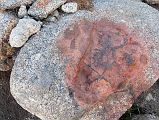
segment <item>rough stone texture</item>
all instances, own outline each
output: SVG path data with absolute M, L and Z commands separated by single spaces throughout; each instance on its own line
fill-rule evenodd
M 42 22 L 38 21 L 40 22 L 33 20 L 35 19 L 27 18 L 22 18 L 24 19 L 20 19 L 17 25 L 12 31 L 10 35 L 9 42 L 12 47 L 19 47 L 23 46 L 30 36 L 38 32 L 38 30 L 39 32 L 42 24 Z
M 146 114 L 144 115 L 138 115 L 132 118 L 132 120 L 159 120 L 159 117 L 157 116 L 155 116 L 150 114 Z
M 2 12 L 1 10 L 0 15 L 0 27 L 1 25 L 0 30 L 0 71 L 7 71 L 11 69 L 13 65 L 12 54 L 14 53 L 14 49 L 10 47 L 9 43 L 8 45 L 9 36 L 11 32 L 11 31 L 16 24 L 17 24 L 18 20 L 15 16 L 10 13 L 4 12 L 4 11 Z
M 39 19 L 47 18 L 48 15 L 59 7 L 67 1 L 68 0 L 37 0 L 30 8 L 28 11 L 28 14 L 36 18 L 41 18 Z
M 12 8 L 20 7 L 22 5 L 27 5 L 33 3 L 34 0 L 1 0 L 0 3 L 0 9 L 14 9 Z
M 63 17 L 55 24 L 51 23 L 44 26 L 42 30 L 37 34 L 31 37 L 30 39 L 21 50 L 19 55 L 17 58 L 12 72 L 10 81 L 11 91 L 18 103 L 24 108 L 44 120 L 77 120 L 75 119 L 84 120 L 118 120 L 121 115 L 129 108 L 130 108 L 135 98 L 143 91 L 147 89 L 154 84 L 159 77 L 159 43 L 158 39 L 159 35 L 159 15 L 158 11 L 143 3 L 135 2 L 127 0 L 94 0 L 94 12 L 86 11 L 78 11 L 77 13 Z M 104 59 L 100 63 L 104 62 L 109 66 L 103 66 L 97 61 L 91 61 L 91 57 L 95 48 L 99 54 L 101 50 L 107 51 L 111 51 L 112 55 L 108 53 L 108 59 L 103 52 Z M 109 79 L 104 80 L 101 76 L 87 91 L 86 84 L 91 84 L 91 82 L 98 74 L 92 74 L 94 67 L 98 72 L 103 73 L 103 67 L 105 67 Z M 119 47 L 123 48 L 116 52 L 116 56 L 117 59 L 113 58 L 113 51 Z M 122 56 L 126 51 L 133 56 Z M 96 94 L 97 98 L 93 102 L 92 95 Z M 111 67 L 111 63 L 118 64 L 116 67 Z M 102 38 L 98 45 L 98 36 L 100 39 L 100 33 Z M 90 67 L 88 63 L 91 63 L 94 62 L 94 66 Z M 100 88 L 101 84 L 105 84 L 105 88 Z M 86 25 L 80 22 L 86 21 Z M 103 49 L 103 47 L 106 43 L 107 47 Z M 116 78 L 120 81 L 115 83 Z M 97 34 L 97 30 L 99 30 L 99 37 Z M 96 93 L 95 88 L 99 88 L 97 92 Z M 86 101 L 82 95 L 81 94 L 85 95 Z M 122 80 L 120 75 L 124 75 Z M 59 42 L 65 40 L 67 42 Z M 112 61 L 116 59 L 116 63 Z M 110 76 L 114 74 L 114 78 Z M 126 72 L 127 69 L 131 72 Z M 83 97 L 80 100 L 80 95 Z M 71 57 L 75 54 L 75 57 Z M 97 56 L 100 60 L 100 56 Z M 121 70 L 119 69 L 121 65 Z
M 73 13 L 77 12 L 78 8 L 78 4 L 75 2 L 71 2 L 67 3 L 63 5 L 62 6 L 61 8 L 64 12 L 69 13 Z
M 25 5 L 21 5 L 18 12 L 18 17 L 21 18 L 22 18 L 27 15 L 27 10 Z
M 144 1 L 150 4 L 159 4 L 159 0 L 146 0 Z

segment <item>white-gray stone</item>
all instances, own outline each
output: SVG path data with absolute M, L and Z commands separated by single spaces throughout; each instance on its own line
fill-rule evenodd
M 22 18 L 24 19 L 20 19 L 17 25 L 12 31 L 10 35 L 9 42 L 12 47 L 22 47 L 31 35 L 32 35 L 38 32 L 38 30 L 39 32 L 42 24 L 42 22 L 38 22 L 33 19 L 29 18 L 30 19 L 26 18 Z
M 53 16 L 49 16 L 46 20 L 45 18 L 45 21 L 50 22 L 57 22 L 57 18 Z
M 59 14 L 58 10 L 56 10 L 52 13 L 51 14 L 51 15 L 57 18 L 58 18 L 60 14 Z
M 27 9 L 25 5 L 21 5 L 18 12 L 18 17 L 21 18 L 22 18 L 27 15 Z
M 11 33 L 11 31 L 16 25 L 18 21 L 18 19 L 12 14 L 4 11 L 0 11 L 0 45 L 3 40 L 8 41 L 10 33 Z
M 74 14 L 71 14 L 61 18 L 56 24 L 51 22 L 43 27 L 39 33 L 32 37 L 30 39 L 22 48 L 15 62 L 14 67 L 11 74 L 10 83 L 11 92 L 14 97 L 19 104 L 25 109 L 41 118 L 43 120 L 108 120 L 112 120 L 107 117 L 116 117 L 113 120 L 118 120 L 121 115 L 131 106 L 127 106 L 127 102 L 130 101 L 130 97 L 128 95 L 121 92 L 122 99 L 117 99 L 117 94 L 113 95 L 113 99 L 108 100 L 108 103 L 111 107 L 112 111 L 110 111 L 110 108 L 104 107 L 97 108 L 97 110 L 91 110 L 89 111 L 82 108 L 75 103 L 65 83 L 65 65 L 63 61 L 61 61 L 60 52 L 58 48 L 56 43 L 59 36 L 61 34 L 71 25 L 80 21 L 84 19 L 93 21 L 94 20 L 99 20 L 104 17 L 116 23 L 123 23 L 127 25 L 131 31 L 139 30 L 139 36 L 143 38 L 143 43 L 147 45 L 151 50 L 149 49 L 150 60 L 152 64 L 147 66 L 148 69 L 144 70 L 147 74 L 147 78 L 145 82 L 149 82 L 151 85 L 154 84 L 159 77 L 156 71 L 159 71 L 159 38 L 159 12 L 155 9 L 146 4 L 140 2 L 136 2 L 128 0 L 94 0 L 94 11 L 79 11 Z M 105 109 L 104 118 L 100 111 L 103 109 Z M 108 116 L 108 114 L 113 114 L 113 116 Z M 121 108 L 122 104 L 124 106 Z M 120 111 L 115 111 L 118 109 Z
M 149 93 L 146 97 L 145 99 L 148 101 L 155 100 L 155 97 L 154 99 L 151 93 Z
M 59 19 L 59 14 L 58 10 L 56 10 L 48 16 L 45 20 L 45 21 L 50 22 L 57 22 L 58 17 Z
M 69 13 L 73 13 L 77 12 L 78 8 L 78 4 L 75 2 L 71 2 L 67 3 L 63 5 L 62 6 L 61 8 L 64 12 Z
M 28 14 L 36 18 L 42 19 L 47 18 L 47 16 L 57 9 L 58 8 L 68 0 L 37 0 L 30 8 L 28 11 Z
M 27 5 L 32 3 L 36 0 L 0 0 L 0 9 L 14 9 L 12 8 L 20 7 L 22 5 Z

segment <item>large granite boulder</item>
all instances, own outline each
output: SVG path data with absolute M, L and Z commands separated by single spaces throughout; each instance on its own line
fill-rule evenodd
M 158 11 L 143 3 L 126 0 L 93 0 L 94 10 L 92 11 L 80 11 L 74 14 L 62 17 L 57 23 L 49 23 L 42 28 L 40 32 L 30 38 L 30 39 L 21 50 L 15 62 L 15 64 L 11 74 L 10 85 L 12 94 L 20 105 L 27 110 L 44 120 L 116 120 L 129 108 L 130 108 L 136 98 L 144 91 L 154 84 L 159 77 L 159 21 L 159 15 Z

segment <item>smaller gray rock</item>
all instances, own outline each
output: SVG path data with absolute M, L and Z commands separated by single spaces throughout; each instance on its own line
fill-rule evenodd
M 32 35 L 38 32 L 38 30 L 39 32 L 42 24 L 42 22 L 38 22 L 33 19 L 29 18 L 22 18 L 24 19 L 20 19 L 19 22 L 16 27 L 12 30 L 9 40 L 10 45 L 13 47 L 22 47 L 31 35 Z
M 18 7 L 20 7 L 22 5 L 27 5 L 32 3 L 34 3 L 32 2 L 36 0 L 0 0 L 0 9 L 12 9 Z
M 73 13 L 77 12 L 78 8 L 78 4 L 75 2 L 71 2 L 67 3 L 63 5 L 62 6 L 61 8 L 64 12 L 69 13 Z
M 58 10 L 55 10 L 51 15 L 57 18 L 59 17 L 59 13 Z
M 58 8 L 68 0 L 37 0 L 30 8 L 28 11 L 28 13 L 29 15 L 39 19 L 41 19 L 48 18 L 46 17 Z
M 18 12 L 18 17 L 21 18 L 22 18 L 27 15 L 27 10 L 25 5 L 21 5 Z
M 132 118 L 132 120 L 159 120 L 159 117 L 154 115 L 148 114 L 144 114 L 146 115 L 138 115 Z
M 56 22 L 57 20 L 58 19 L 54 16 L 50 16 L 44 21 L 49 22 Z
M 150 92 L 146 97 L 145 99 L 148 101 L 152 101 L 151 100 L 155 101 L 155 97 L 154 99 L 153 96 Z
M 45 21 L 50 22 L 56 22 L 59 17 L 59 13 L 58 10 L 56 10 L 48 16 L 49 17 L 45 19 Z

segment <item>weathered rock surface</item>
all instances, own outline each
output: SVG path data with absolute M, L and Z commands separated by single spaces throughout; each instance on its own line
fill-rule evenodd
M 18 20 L 15 16 L 10 13 L 4 12 L 4 11 L 2 12 L 1 10 L 0 15 L 0 27 L 1 25 L 0 30 L 0 71 L 6 71 L 11 69 L 13 65 L 12 55 L 14 52 L 13 48 L 11 48 L 7 42 L 8 42 L 10 33 L 11 33 L 11 31 L 16 24 L 17 24 Z
M 28 11 L 28 14 L 36 18 L 41 18 L 39 19 L 47 18 L 48 15 L 59 7 L 67 1 L 68 0 L 37 0 L 30 8 Z
M 13 29 L 10 35 L 9 42 L 12 47 L 19 47 L 23 46 L 30 36 L 38 32 L 38 30 L 39 32 L 42 24 L 42 22 L 38 21 L 40 22 L 33 20 L 35 19 L 27 18 L 22 18 L 24 19 L 20 19 L 16 27 L 14 28 Z
M 64 12 L 69 13 L 73 13 L 77 12 L 78 8 L 78 4 L 75 2 L 71 2 L 67 3 L 63 5 L 62 6 L 61 8 Z
M 148 114 L 144 114 L 146 115 L 138 115 L 131 119 L 134 120 L 159 120 L 159 117 L 154 115 Z
M 12 8 L 20 7 L 22 5 L 27 5 L 33 3 L 34 0 L 1 0 L 0 3 L 0 9 L 14 9 Z
M 21 50 L 17 58 L 12 72 L 10 81 L 11 93 L 22 107 L 44 120 L 73 120 L 77 119 L 82 120 L 118 120 L 121 115 L 129 108 L 130 108 L 134 100 L 142 91 L 146 90 L 155 83 L 159 76 L 159 43 L 158 39 L 159 35 L 159 15 L 158 11 L 143 3 L 135 2 L 127 0 L 94 0 L 94 11 L 80 11 L 74 14 L 63 17 L 55 24 L 51 23 L 44 26 L 39 33 L 31 37 Z

